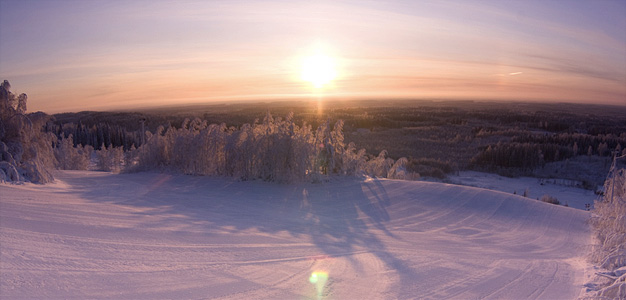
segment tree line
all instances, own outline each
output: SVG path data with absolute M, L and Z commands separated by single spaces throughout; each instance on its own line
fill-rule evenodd
M 81 123 L 55 124 L 51 117 L 42 113 L 26 114 L 26 95 L 14 96 L 10 91 L 10 84 L 6 80 L 1 87 L 0 117 L 0 181 L 28 181 L 44 183 L 53 180 L 50 170 L 54 168 L 84 170 L 94 163 L 98 169 L 108 171 L 138 171 L 155 170 L 184 174 L 234 177 L 243 180 L 260 180 L 280 182 L 303 181 L 320 181 L 331 176 L 362 176 L 366 175 L 391 178 L 406 178 L 406 158 L 396 160 L 389 158 L 383 149 L 378 156 L 368 155 L 364 149 L 357 149 L 355 143 L 345 143 L 343 132 L 344 122 L 340 119 L 331 127 L 329 119 L 316 128 L 305 123 L 300 126 L 294 121 L 294 114 L 290 113 L 284 118 L 275 118 L 268 112 L 261 122 L 230 127 L 225 124 L 211 124 L 198 118 L 184 120 L 180 126 L 160 126 L 153 132 L 129 132 L 120 127 L 107 124 L 97 124 L 90 127 Z

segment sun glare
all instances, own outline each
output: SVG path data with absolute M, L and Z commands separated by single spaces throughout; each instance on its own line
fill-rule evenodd
M 328 56 L 324 55 L 315 55 L 304 58 L 302 65 L 302 74 L 301 78 L 306 81 L 312 83 L 315 88 L 321 88 L 331 82 L 336 76 L 335 64 L 332 58 Z

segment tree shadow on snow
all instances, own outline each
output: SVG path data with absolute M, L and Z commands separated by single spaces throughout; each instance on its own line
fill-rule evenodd
M 210 236 L 217 232 L 221 235 L 229 231 L 235 233 L 255 228 L 264 233 L 280 235 L 283 242 L 285 232 L 294 237 L 307 237 L 319 250 L 321 255 L 332 257 L 346 257 L 358 272 L 366 271 L 350 254 L 366 252 L 373 254 L 389 269 L 396 270 L 402 286 L 410 286 L 417 276 L 407 263 L 390 252 L 380 237 L 396 238 L 385 226 L 390 220 L 387 208 L 392 203 L 383 184 L 377 180 L 340 179 L 334 182 L 318 184 L 278 184 L 255 181 L 241 182 L 229 179 L 149 173 L 129 174 L 113 174 L 103 173 L 96 176 L 81 176 L 68 172 L 60 178 L 66 182 L 85 199 L 100 203 L 105 202 L 134 207 L 138 218 L 157 214 L 159 218 L 147 218 L 140 226 L 144 228 L 177 228 L 183 238 L 188 231 L 201 232 L 205 237 L 204 242 L 210 242 Z

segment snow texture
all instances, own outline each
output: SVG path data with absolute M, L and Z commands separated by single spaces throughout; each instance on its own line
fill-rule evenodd
M 40 185 L 27 183 L 22 185 L 0 184 L 0 298 L 7 299 L 346 299 L 576 299 L 583 289 L 585 248 L 591 243 L 591 232 L 585 223 L 590 214 L 586 211 L 549 204 L 515 195 L 477 188 L 429 182 L 339 179 L 322 184 L 305 183 L 288 185 L 263 182 L 151 173 L 117 174 L 83 171 L 58 171 L 55 183 Z

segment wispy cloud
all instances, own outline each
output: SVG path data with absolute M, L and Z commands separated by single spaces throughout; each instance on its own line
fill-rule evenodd
M 561 74 L 569 74 L 583 77 L 600 79 L 620 83 L 626 83 L 626 62 L 614 61 L 608 61 L 598 60 L 594 58 L 588 58 L 580 57 L 575 59 L 561 57 L 533 54 L 527 56 L 531 59 L 531 63 L 526 67 L 538 70 Z
M 0 17 L 0 74 L 29 95 L 33 109 L 60 102 L 80 107 L 89 102 L 114 106 L 128 102 L 147 103 L 156 98 L 175 101 L 224 98 L 233 99 L 270 95 L 298 95 L 314 92 L 308 84 L 299 81 L 299 60 L 312 52 L 315 44 L 322 40 L 327 46 L 325 50 L 339 62 L 337 78 L 326 92 L 338 95 L 371 95 L 460 97 L 465 93 L 474 97 L 519 97 L 563 100 L 585 98 L 594 90 L 608 102 L 622 101 L 626 96 L 624 85 L 626 81 L 626 35 L 610 28 L 626 23 L 623 19 L 602 18 L 616 13 L 583 10 L 584 3 L 571 3 L 565 8 L 548 1 L 522 1 L 503 4 L 499 1 L 289 1 L 231 1 L 215 2 L 193 1 L 178 2 L 162 1 L 58 1 L 53 2 L 3 1 Z M 580 22 L 573 22 L 566 13 L 581 15 Z M 622 4 L 593 3 L 600 8 Z

